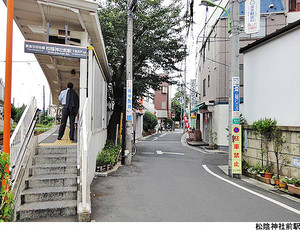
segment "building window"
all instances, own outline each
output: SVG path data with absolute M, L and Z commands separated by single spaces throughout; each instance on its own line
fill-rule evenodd
M 208 87 L 210 87 L 210 75 L 208 75 Z
M 166 105 L 166 101 L 162 101 L 162 109 L 167 109 Z
M 297 11 L 297 5 L 296 0 L 289 0 L 289 11 Z
M 206 96 L 206 79 L 204 79 L 203 82 L 203 96 Z
M 163 94 L 167 94 L 167 87 L 166 86 L 162 86 L 161 89 L 161 91 Z

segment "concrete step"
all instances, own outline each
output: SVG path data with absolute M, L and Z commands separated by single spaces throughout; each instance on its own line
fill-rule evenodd
M 49 175 L 44 175 L 32 176 L 26 179 L 25 183 L 28 187 L 29 188 L 33 188 L 52 187 L 61 187 L 61 186 L 65 187 L 72 186 L 76 186 L 77 184 L 77 175 L 75 174 L 51 174 L 53 175 L 47 174 Z
M 40 218 L 50 217 L 65 216 L 69 216 L 76 215 L 77 209 L 77 201 L 75 200 L 67 200 L 63 201 L 59 201 L 39 202 L 25 203 L 25 204 L 21 206 L 19 211 L 18 212 L 18 220 L 26 220 Z
M 32 166 L 31 171 L 31 172 L 33 176 L 37 175 L 56 174 L 76 174 L 77 172 L 77 166 L 73 164 L 40 164 Z
M 48 187 L 40 188 L 28 189 L 23 192 L 21 196 L 22 200 L 22 203 L 39 202 L 50 201 L 75 200 L 77 199 L 77 187 L 75 186 L 72 186 L 68 187 Z
M 59 154 L 61 155 L 53 154 L 46 154 L 42 155 L 35 155 L 32 160 L 32 164 L 34 165 L 45 164 L 77 164 L 77 156 L 68 154 Z
M 77 152 L 77 146 L 73 145 L 71 146 L 38 146 L 37 151 L 38 154 L 76 154 Z

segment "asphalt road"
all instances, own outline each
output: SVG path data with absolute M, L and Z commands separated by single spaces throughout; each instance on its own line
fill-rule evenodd
M 225 173 L 221 171 L 218 165 L 225 165 L 229 162 L 227 155 L 220 153 L 205 153 L 181 144 L 182 131 L 172 132 L 154 135 L 141 142 L 137 143 L 137 153 L 133 158 L 132 166 L 123 166 L 111 176 L 95 178 L 92 183 L 91 189 L 92 207 L 92 219 L 96 221 L 129 222 L 157 222 L 164 221 L 169 222 L 184 221 L 205 222 L 296 222 L 300 221 L 300 205 L 296 202 L 262 189 L 238 179 L 230 179 Z M 294 208 L 296 212 L 276 204 L 218 178 L 207 171 L 203 165 L 216 174 L 247 189 L 288 206 Z

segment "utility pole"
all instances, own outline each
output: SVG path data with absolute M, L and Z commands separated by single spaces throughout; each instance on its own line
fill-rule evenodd
M 8 0 L 7 3 L 7 28 L 6 43 L 6 47 L 5 80 L 5 84 L 4 105 L 4 121 L 3 142 L 3 152 L 6 153 L 10 154 L 10 131 L 11 109 L 11 88 L 12 66 L 12 56 L 13 34 L 13 26 L 14 4 L 14 0 Z M 8 169 L 7 172 L 9 171 Z
M 239 178 L 241 174 L 233 174 L 232 169 L 232 146 L 233 142 L 232 131 L 232 127 L 233 123 L 236 123 L 236 120 L 233 122 L 234 117 L 239 119 L 239 113 L 233 115 L 233 105 L 232 90 L 233 92 L 232 85 L 232 78 L 238 78 L 239 76 L 239 4 L 238 0 L 232 0 L 230 1 L 231 5 L 231 25 L 230 44 L 230 65 L 229 88 L 229 109 L 228 113 L 229 125 L 229 154 L 228 171 L 228 175 L 232 177 L 236 177 Z M 239 78 L 238 81 L 239 83 Z
M 233 177 L 240 178 L 240 173 L 233 174 L 232 157 L 233 135 L 232 136 L 233 125 L 235 125 L 235 132 L 238 133 L 239 131 L 239 98 L 239 51 L 239 0 L 230 0 L 231 12 L 231 16 L 225 8 L 221 6 L 214 3 L 214 1 L 208 0 L 201 0 L 201 4 L 206 6 L 219 7 L 225 11 L 228 17 L 228 29 L 230 40 L 230 51 L 229 49 L 230 57 L 230 70 L 229 79 L 228 112 L 228 130 L 229 148 L 228 176 Z M 241 166 L 239 166 L 241 163 L 236 162 L 237 166 L 233 166 L 236 168 L 237 172 L 241 172 Z M 233 87 L 235 93 L 233 98 Z M 237 154 L 241 154 L 239 149 Z
M 46 116 L 45 107 L 45 87 L 43 84 L 43 108 L 44 118 Z
M 186 58 L 185 56 L 185 60 L 184 67 L 185 65 L 184 72 L 184 91 L 183 89 L 184 97 L 184 103 L 183 101 L 184 105 L 183 110 L 183 115 L 182 117 L 186 115 L 185 111 L 186 113 L 186 70 L 187 72 L 186 67 Z M 183 129 L 183 133 L 185 134 L 185 126 Z
M 127 39 L 126 62 L 126 115 L 126 131 L 125 154 L 125 162 L 124 160 L 125 165 L 131 165 L 132 154 L 131 152 L 132 133 L 133 129 L 132 124 L 132 109 L 133 103 L 132 105 L 133 85 L 132 61 L 133 45 L 133 10 L 134 12 L 136 6 L 137 0 L 127 0 L 128 5 L 127 18 Z

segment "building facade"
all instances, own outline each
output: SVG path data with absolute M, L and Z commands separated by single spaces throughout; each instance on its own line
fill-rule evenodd
M 230 40 L 228 30 L 228 23 L 227 16 L 222 9 L 217 8 L 214 12 L 199 35 L 197 41 L 197 66 L 196 73 L 198 84 L 198 90 L 201 94 L 196 111 L 201 116 L 197 116 L 204 141 L 209 143 L 213 142 L 210 134 L 216 134 L 217 146 L 226 148 L 228 145 L 227 133 L 228 135 L 228 106 L 229 86 L 230 56 L 229 52 L 230 46 Z M 287 22 L 286 16 L 287 12 L 282 1 L 278 0 L 273 1 L 267 0 L 261 0 L 260 32 L 253 34 L 245 34 L 241 29 L 240 36 L 240 47 L 243 47 L 256 40 L 274 32 L 277 29 L 284 27 Z M 240 111 L 243 112 L 244 88 L 244 81 L 243 72 L 244 68 L 242 55 L 241 54 L 239 59 L 240 67 L 240 100 L 241 106 Z M 242 30 L 244 23 L 244 1 L 240 5 L 240 27 Z M 229 2 L 221 2 L 223 7 L 228 8 Z
M 170 91 L 170 87 L 168 83 L 164 82 L 165 83 L 160 84 L 160 89 L 154 92 L 154 106 L 157 118 L 158 118 L 158 123 L 160 124 L 164 124 L 165 119 L 170 118 L 171 118 L 171 110 Z

